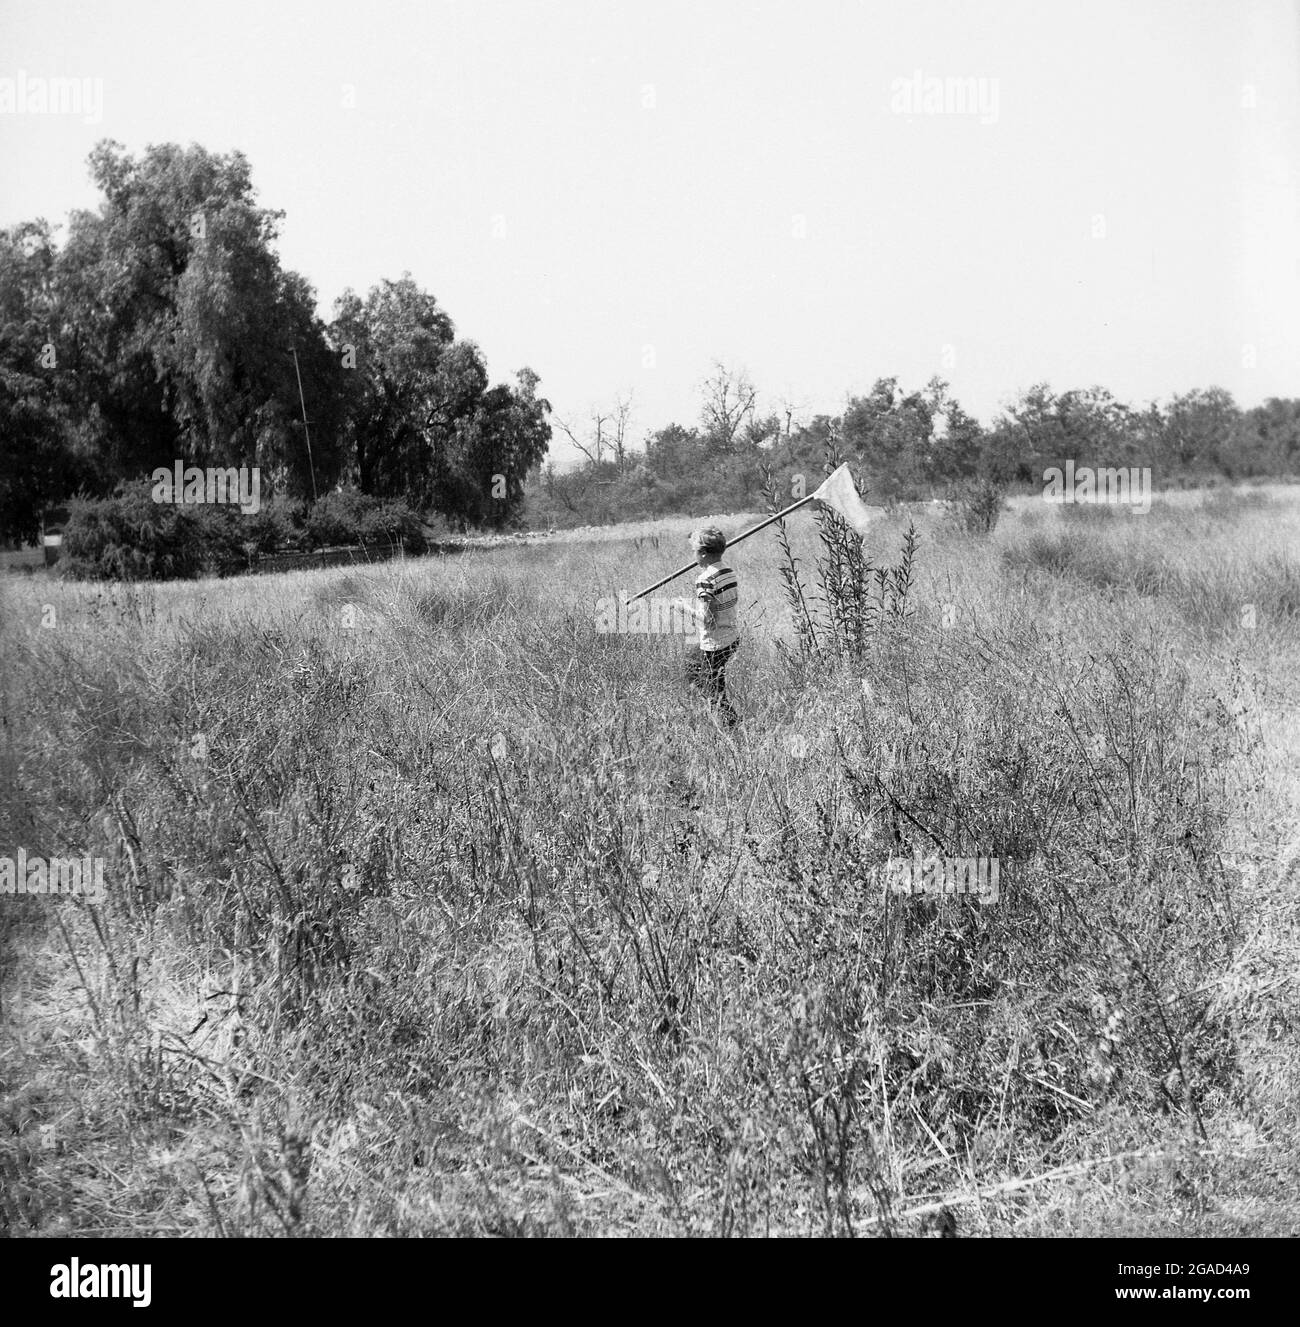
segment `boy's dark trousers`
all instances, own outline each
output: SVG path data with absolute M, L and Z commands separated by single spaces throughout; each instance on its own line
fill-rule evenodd
M 722 718 L 728 727 L 735 726 L 739 717 L 726 694 L 724 671 L 727 663 L 737 648 L 739 641 L 712 652 L 697 647 L 687 657 L 687 672 L 690 683 L 705 694 L 719 708 Z

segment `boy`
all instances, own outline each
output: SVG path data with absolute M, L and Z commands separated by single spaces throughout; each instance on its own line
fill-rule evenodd
M 721 561 L 727 542 L 725 536 L 716 527 L 704 527 L 693 532 L 690 539 L 697 563 L 702 569 L 695 582 L 695 595 L 699 620 L 699 646 L 688 658 L 688 677 L 691 683 L 705 694 L 718 708 L 727 727 L 733 727 L 739 719 L 726 694 L 724 670 L 739 641 L 737 613 L 739 595 L 737 574 Z

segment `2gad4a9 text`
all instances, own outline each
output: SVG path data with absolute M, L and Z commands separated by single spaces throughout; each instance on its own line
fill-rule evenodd
M 1168 1276 L 1249 1275 L 1250 1263 L 1233 1264 L 1221 1263 L 1197 1263 L 1154 1265 L 1137 1265 L 1119 1263 L 1118 1274 L 1148 1277 L 1162 1274 Z

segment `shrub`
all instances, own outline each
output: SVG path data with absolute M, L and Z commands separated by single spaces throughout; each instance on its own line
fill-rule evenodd
M 403 500 L 388 502 L 353 491 L 329 494 L 314 505 L 306 515 L 305 530 L 308 544 L 313 547 L 353 544 L 400 543 L 413 553 L 423 552 L 426 546 L 419 518 Z
M 120 484 L 116 493 L 108 499 L 77 499 L 72 503 L 64 536 L 63 550 L 66 573 L 78 579 L 117 580 L 182 579 L 208 575 L 229 575 L 247 569 L 251 547 L 260 547 L 257 519 L 226 505 L 174 505 L 154 501 L 148 480 L 132 484 Z
M 357 492 L 330 493 L 312 505 L 307 514 L 304 524 L 307 545 L 315 548 L 360 543 L 360 526 L 372 500 Z
M 399 544 L 412 553 L 424 552 L 427 544 L 420 518 L 404 501 L 386 502 L 356 492 L 331 494 L 313 506 L 286 499 L 274 499 L 250 515 L 224 505 L 175 506 L 154 501 L 148 481 L 121 486 L 111 499 L 77 499 L 71 507 L 63 541 L 67 573 L 81 579 L 146 580 L 232 574 L 246 569 L 252 553 L 266 554 L 305 546 L 317 548 L 340 544 Z
M 70 504 L 69 519 L 62 538 L 66 573 L 78 579 L 131 580 L 197 577 L 204 568 L 204 529 L 195 509 L 154 502 L 148 480 L 132 484 L 122 483 L 112 497 L 100 500 L 80 498 Z
M 361 542 L 368 544 L 382 543 L 400 544 L 409 552 L 418 554 L 424 552 L 427 545 L 419 518 L 403 500 L 378 505 L 361 516 L 358 527 Z
M 245 519 L 246 537 L 258 553 L 267 554 L 301 545 L 303 537 L 302 527 L 306 514 L 306 505 L 302 502 L 277 498 L 261 506 L 258 512 Z
M 960 523 L 968 533 L 991 534 L 1005 508 L 1005 485 L 988 477 L 980 477 L 969 481 L 957 490 L 952 503 Z
M 248 570 L 250 549 L 253 545 L 252 532 L 248 523 L 251 518 L 232 507 L 209 505 L 191 509 L 199 532 L 201 573 L 211 575 L 228 575 Z
M 785 597 L 795 624 L 798 653 L 789 660 L 800 669 L 829 658 L 861 660 L 874 634 L 889 620 L 901 621 L 911 613 L 908 603 L 918 542 L 915 526 L 909 522 L 897 566 L 875 565 L 864 552 L 861 538 L 834 510 L 822 509 L 817 514 L 822 550 L 815 562 L 816 587 L 806 589 L 783 521 L 777 523 L 777 543 L 783 557 L 779 566 Z M 766 494 L 770 510 L 776 510 L 775 484 L 769 474 Z M 828 474 L 838 466 L 838 456 L 828 448 L 826 468 Z

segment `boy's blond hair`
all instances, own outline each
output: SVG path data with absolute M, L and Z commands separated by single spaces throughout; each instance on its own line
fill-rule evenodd
M 709 526 L 694 530 L 690 537 L 690 542 L 693 549 L 710 554 L 722 555 L 727 546 L 727 540 L 724 534 L 717 527 Z

